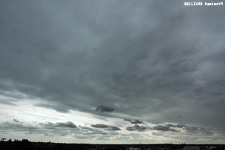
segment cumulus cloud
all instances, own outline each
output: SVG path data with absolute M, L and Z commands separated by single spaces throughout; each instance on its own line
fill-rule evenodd
M 187 131 L 186 132 L 193 134 L 194 133 L 195 134 L 199 134 L 199 133 L 207 135 L 213 135 L 214 133 L 214 131 L 210 129 L 208 129 L 201 127 L 189 127 L 187 126 L 183 129 Z
M 130 126 L 126 127 L 126 130 L 131 131 L 137 131 L 142 132 L 146 130 L 146 127 L 145 126 L 135 125 L 134 126 Z
M 177 130 L 173 129 L 169 126 L 163 125 L 158 125 L 151 128 L 155 129 L 153 130 L 166 131 L 177 132 Z
M 73 122 L 69 121 L 65 122 L 61 122 L 53 123 L 50 122 L 46 123 L 40 123 L 40 125 L 42 125 L 47 128 L 77 128 L 77 127 Z
M 97 128 L 93 127 L 95 128 L 89 127 L 79 126 L 80 130 L 81 128 L 82 134 L 86 137 L 87 136 L 91 136 L 96 135 L 94 136 L 99 135 L 106 135 L 110 133 L 102 130 L 99 130 L 102 128 Z
M 175 124 L 169 123 L 171 124 L 156 125 L 151 128 L 153 130 L 162 131 L 162 132 L 166 131 L 177 132 L 181 132 L 181 131 L 186 133 L 187 134 L 195 134 L 199 135 L 200 134 L 209 135 L 213 135 L 215 131 L 211 130 L 213 129 L 208 129 L 203 127 L 193 126 L 181 124 Z
M 80 126 L 77 127 L 73 122 L 69 121 L 65 122 L 61 122 L 53 123 L 52 122 L 42 123 L 37 124 L 37 123 L 16 122 L 14 122 L 6 122 L 0 123 L 1 130 L 5 131 L 9 131 L 9 130 L 13 131 L 17 133 L 22 132 L 26 132 L 24 133 L 34 135 L 41 134 L 49 137 L 53 136 L 58 135 L 62 136 L 71 135 L 75 137 L 80 137 L 77 135 L 83 135 L 83 138 L 89 139 L 91 136 L 106 135 L 114 135 L 116 134 L 112 132 L 119 130 L 119 128 L 114 126 L 108 126 L 105 132 L 96 128 Z
M 13 120 L 15 122 L 4 122 L 0 123 L 0 127 L 2 131 L 11 131 L 9 130 L 16 132 L 24 132 L 29 134 L 38 133 L 42 133 L 44 132 L 40 132 L 39 127 L 36 125 L 31 124 L 22 122 L 17 122 Z
M 50 123 L 52 122 L 44 123 L 38 123 L 40 124 L 34 123 L 30 123 L 18 121 L 17 119 L 14 119 L 13 122 L 4 122 L 0 123 L 0 126 L 1 130 L 5 131 L 9 131 L 10 130 L 16 132 L 23 132 L 27 134 L 31 134 L 35 135 L 38 134 L 42 134 L 46 136 L 51 136 L 58 135 L 63 136 L 73 134 L 79 131 L 80 130 L 73 130 L 77 128 L 77 127 L 74 123 L 70 122 L 71 121 L 66 122 Z
M 120 128 L 115 126 L 108 125 L 102 124 L 92 124 L 91 126 L 95 128 L 100 128 L 112 131 L 116 131 L 120 130 Z
M 102 124 L 94 124 L 96 125 L 92 124 L 91 126 L 97 128 L 108 128 L 108 125 Z

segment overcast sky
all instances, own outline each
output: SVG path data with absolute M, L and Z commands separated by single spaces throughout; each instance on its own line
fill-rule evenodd
M 190 143 L 225 143 L 225 138 L 225 16 L 225 6 L 201 6 L 185 7 L 182 0 L 68 0 L 64 1 L 58 0 L 22 0 L 18 1 L 0 0 L 0 7 L 0 132 L 1 138 L 21 139 L 25 138 L 35 141 L 69 142 L 80 143 L 177 143 L 181 142 Z

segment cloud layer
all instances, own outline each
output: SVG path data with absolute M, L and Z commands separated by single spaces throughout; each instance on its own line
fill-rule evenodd
M 224 42 L 225 36 L 225 22 L 224 17 L 225 11 L 224 7 L 185 7 L 181 1 L 174 0 L 167 2 L 162 0 L 154 1 L 145 0 L 141 1 L 130 0 L 126 1 L 118 0 L 112 1 L 96 0 L 92 1 L 82 0 L 64 2 L 60 1 L 5 1 L 0 2 L 0 82 L 0 105 L 10 105 L 15 108 L 20 107 L 13 103 L 21 102 L 26 99 L 39 101 L 32 106 L 55 110 L 64 114 L 74 110 L 89 113 L 94 117 L 103 119 L 110 118 L 122 119 L 127 118 L 137 118 L 144 122 L 157 125 L 151 129 L 162 131 L 177 131 L 173 127 L 164 125 L 168 123 L 197 125 L 203 127 L 198 129 L 183 127 L 187 131 L 198 131 L 208 127 L 225 132 L 225 120 L 220 118 L 225 114 L 225 76 L 225 46 Z M 141 126 L 142 121 L 129 119 L 124 121 L 135 125 L 127 127 L 125 131 L 145 131 L 145 125 Z M 77 126 L 71 122 L 44 125 L 51 127 L 67 127 L 76 128 Z M 126 125 L 107 126 L 106 129 L 117 130 Z M 101 123 L 93 123 L 93 127 L 98 128 Z M 5 115 L 5 112 L 0 112 Z

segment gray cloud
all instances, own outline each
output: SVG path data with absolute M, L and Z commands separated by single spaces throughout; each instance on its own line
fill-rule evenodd
M 162 136 L 163 135 L 160 131 L 160 133 L 156 132 L 152 132 L 152 135 L 158 136 Z
M 17 122 L 13 121 L 15 122 L 4 122 L 0 123 L 0 130 L 4 132 L 4 131 L 8 132 L 10 130 L 16 132 L 22 132 L 27 134 L 31 134 L 40 133 L 40 134 L 44 133 L 43 131 L 39 129 L 39 127 L 35 125 L 29 124 L 22 122 Z
M 68 106 L 62 105 L 57 104 L 59 103 L 54 103 L 54 102 L 50 104 L 42 104 L 44 103 L 35 104 L 35 106 L 41 107 L 54 109 L 59 112 L 64 113 L 69 113 L 69 111 Z
M 108 107 L 109 106 L 99 105 L 96 109 L 95 111 L 106 112 L 110 112 L 114 111 L 114 108 Z
M 10 95 L 15 95 L 12 93 L 8 93 L 10 92 L 4 93 L 6 92 L 1 92 L 1 89 L 0 91 L 0 95 L 1 97 L 3 95 L 2 99 L 0 96 L 0 99 L 0 104 L 13 106 L 17 106 L 15 103 L 17 100 L 13 98 L 5 98 Z
M 186 132 L 186 134 L 194 134 L 201 135 L 199 134 L 208 135 L 213 135 L 215 131 L 214 131 L 211 129 L 204 128 L 202 127 L 194 126 L 179 124 L 165 124 L 163 125 L 156 125 L 151 128 L 151 129 L 160 131 L 164 131 L 179 132 L 182 130 L 184 132 Z
M 95 124 L 91 125 L 92 127 L 97 128 L 108 128 L 110 126 L 103 124 L 96 124 L 94 125 Z
M 220 119 L 225 113 L 225 89 L 224 69 L 225 65 L 224 38 L 225 27 L 224 15 L 225 11 L 223 7 L 200 7 L 196 8 L 183 6 L 183 2 L 173 0 L 168 3 L 162 0 L 154 1 L 144 0 L 140 2 L 135 0 L 125 1 L 118 0 L 112 1 L 97 0 L 93 1 L 65 1 L 19 1 L 15 2 L 7 1 L 0 1 L 0 34 L 0 94 L 19 101 L 25 98 L 42 100 L 36 106 L 54 109 L 65 114 L 72 110 L 82 111 L 103 117 L 130 118 L 137 118 L 145 122 L 156 124 L 161 124 L 165 122 L 173 122 L 179 124 L 196 124 L 203 127 L 207 126 L 225 131 L 225 120 Z M 14 104 L 3 99 L 0 104 Z M 100 112 L 114 112 L 112 113 L 98 113 Z M 165 131 L 171 128 L 164 127 Z M 183 118 L 173 117 L 179 115 Z M 105 104 L 96 107 L 99 104 Z M 159 129 L 163 127 L 154 127 Z
M 7 132 L 10 130 L 16 133 L 20 133 L 20 132 L 31 135 L 38 135 L 42 134 L 48 137 L 57 136 L 55 135 L 62 136 L 71 136 L 76 138 L 87 139 L 99 139 L 112 140 L 114 136 L 119 139 L 133 139 L 134 137 L 141 136 L 141 134 L 139 135 L 129 134 L 125 135 L 120 132 L 114 132 L 118 130 L 119 127 L 102 124 L 93 124 L 92 127 L 82 126 L 74 126 L 75 124 L 69 121 L 67 122 L 52 123 L 50 122 L 38 124 L 34 123 L 27 123 L 19 121 L 15 119 L 13 122 L 6 122 L 0 123 L 1 132 Z M 152 132 L 152 135 L 157 136 L 164 136 L 172 138 L 176 138 L 182 136 L 180 139 L 193 140 L 207 139 L 210 140 L 220 137 L 220 138 L 224 137 L 224 133 L 220 135 L 218 131 L 216 131 L 216 135 L 214 130 L 212 130 L 200 127 L 175 124 L 170 123 L 172 124 L 156 125 L 155 124 L 154 128 L 150 128 L 145 126 L 134 125 L 126 128 L 126 130 L 131 131 L 135 131 L 142 132 L 149 129 L 161 132 Z M 183 135 L 179 135 L 179 132 L 174 132 L 175 128 L 177 130 L 182 130 Z M 173 131 L 175 136 L 171 135 L 163 131 Z
M 17 105 L 11 102 L 4 101 L 0 101 L 1 104 L 9 105 L 13 106 L 17 106 Z
M 180 128 L 184 128 L 188 126 L 181 124 L 166 124 L 166 126 L 171 127 Z
M 104 130 L 105 131 L 101 130 L 99 129 L 101 128 L 97 128 L 85 127 L 80 126 L 82 133 L 85 137 L 92 135 L 94 135 L 96 138 L 96 135 L 106 135 L 110 133 L 108 132 Z
M 88 127 L 78 126 L 78 127 L 73 123 L 69 121 L 65 122 L 50 123 L 52 122 L 42 123 L 37 124 L 35 123 L 28 123 L 17 121 L 15 121 L 16 119 L 12 121 L 14 121 L 15 122 L 6 122 L 0 123 L 0 127 L 1 131 L 7 131 L 11 130 L 17 133 L 18 132 L 24 132 L 27 134 L 31 134 L 35 135 L 38 134 L 42 134 L 49 137 L 57 135 L 63 136 L 70 135 L 74 135 L 76 138 L 76 136 L 81 134 L 85 136 L 84 137 L 88 139 L 93 135 L 97 136 L 98 135 L 107 135 L 105 134 L 113 135 L 109 129 L 108 132 L 104 132 L 100 130 L 94 128 Z
M 169 126 L 163 125 L 158 125 L 151 128 L 155 129 L 153 130 L 165 131 L 178 132 L 177 130 L 173 129 Z
M 142 122 L 136 119 L 131 120 L 133 119 L 124 119 L 124 121 L 127 121 L 131 123 L 132 124 L 142 124 Z
M 81 137 L 83 139 L 91 139 L 89 138 L 100 140 L 109 140 L 115 137 L 119 138 L 120 137 L 120 133 L 116 132 L 114 132 L 118 130 L 118 127 L 112 126 L 111 126 L 107 128 L 105 127 L 107 126 L 101 125 L 93 125 L 91 125 L 96 127 L 91 128 L 93 127 L 89 127 L 79 126 L 80 130 L 81 129 L 80 133 L 82 134 L 80 135 L 75 135 L 75 137 Z M 113 130 L 114 129 L 110 129 L 110 127 L 112 128 L 116 128 Z M 102 127 L 104 128 L 101 128 Z
M 108 130 L 116 131 L 121 130 L 119 127 L 115 126 L 111 126 L 109 127 L 110 129 Z
M 142 132 L 146 130 L 146 127 L 145 126 L 135 125 L 134 126 L 130 126 L 126 127 L 126 130 L 131 131 L 137 131 Z
M 7 127 L 17 130 L 24 130 L 28 129 L 29 130 L 37 129 L 37 127 L 32 126 L 28 124 L 20 123 L 16 123 L 4 122 L 1 124 L 5 125 L 6 128 L 9 128 Z
M 32 123 L 27 123 L 19 121 L 15 119 L 14 118 L 13 122 L 6 122 L 0 123 L 0 129 L 4 131 L 13 130 L 11 131 L 18 132 L 23 132 L 27 134 L 42 134 L 46 136 L 53 136 L 58 135 L 63 136 L 73 134 L 76 132 L 78 132 L 77 130 L 73 130 L 77 128 L 75 124 L 69 121 L 68 122 L 50 123 L 52 122 L 44 123 L 38 123 L 40 124 Z
M 12 120 L 15 122 L 21 122 L 19 120 L 15 119 Z
M 108 125 L 102 124 L 92 124 L 91 126 L 95 128 L 100 128 L 112 131 L 116 131 L 120 130 L 120 128 L 115 126 Z
M 214 133 L 214 131 L 212 130 L 201 127 L 186 127 L 183 129 L 187 131 L 186 132 L 193 134 L 193 133 L 197 134 L 201 133 L 202 134 L 209 135 L 207 136 L 215 134 Z
M 73 122 L 69 121 L 65 122 L 61 122 L 53 123 L 50 122 L 42 124 L 44 123 L 39 124 L 42 125 L 47 128 L 59 128 L 57 127 L 62 128 L 77 128 L 77 127 Z

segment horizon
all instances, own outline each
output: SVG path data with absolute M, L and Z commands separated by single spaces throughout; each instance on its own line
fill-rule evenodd
M 11 140 L 9 141 L 1 141 L 0 144 L 0 148 L 7 149 L 40 149 L 38 148 L 45 149 L 62 149 L 66 150 L 75 149 L 79 149 L 92 150 L 90 149 L 99 150 L 105 149 L 116 150 L 118 149 L 123 150 L 148 150 L 153 148 L 155 150 L 165 149 L 165 148 L 169 150 L 183 150 L 181 149 L 186 150 L 192 149 L 191 150 L 197 149 L 195 150 L 206 149 L 215 149 L 222 150 L 225 148 L 225 144 L 184 144 L 186 143 L 178 144 L 173 144 L 169 143 L 165 144 L 97 144 L 77 143 L 62 143 L 42 142 L 32 142 L 26 139 L 21 140 L 23 141 L 17 141 L 19 140 L 12 142 Z
M 1 0 L 0 5 L 0 131 L 1 138 L 14 139 L 28 139 L 32 141 L 47 141 L 67 143 L 77 142 L 86 143 L 115 143 L 119 144 L 128 143 L 187 143 L 212 144 L 225 143 L 225 119 L 221 116 L 225 115 L 225 25 L 225 10 L 223 5 L 211 6 L 187 6 L 184 1 L 176 0 L 167 1 L 161 0 L 115 0 L 111 1 L 101 0 L 70 0 L 66 1 L 54 0 L 25 0 L 15 1 Z M 211 0 L 201 0 L 198 2 L 208 2 Z
M 208 143 L 209 144 L 203 144 L 195 143 L 197 144 L 187 143 L 126 143 L 120 144 L 100 143 L 75 143 L 77 142 L 71 143 L 62 142 L 57 143 L 50 141 L 31 141 L 28 139 L 15 139 L 11 140 L 13 139 L 9 139 L 1 140 L 3 139 L 2 137 L 0 142 L 9 142 L 7 143 L 14 142 L 24 142 L 39 143 L 43 143 L 60 144 L 69 144 L 86 145 L 173 145 L 188 146 L 192 146 L 196 145 L 197 147 L 197 145 L 201 146 L 202 145 L 202 146 L 207 145 L 213 146 L 214 145 L 222 145 L 220 146 L 224 145 L 225 147 L 225 144 L 223 143 L 216 144 L 212 144 Z

